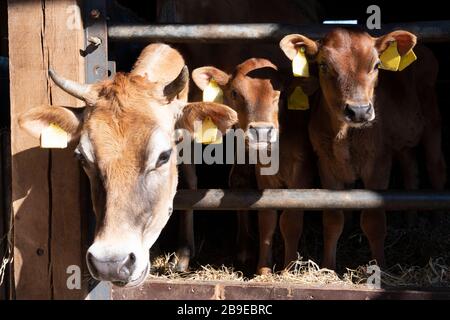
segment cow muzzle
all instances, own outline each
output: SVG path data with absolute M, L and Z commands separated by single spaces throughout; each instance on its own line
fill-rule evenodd
M 246 134 L 248 141 L 248 146 L 253 149 L 266 149 L 270 148 L 271 144 L 277 141 L 277 131 L 272 124 L 264 123 L 250 123 L 247 130 Z
M 375 119 L 375 114 L 374 109 L 372 104 L 362 105 L 356 105 L 346 104 L 344 110 L 344 117 L 347 123 L 352 125 L 359 126 L 370 122 Z
M 101 281 L 108 281 L 118 286 L 136 286 L 143 282 L 148 274 L 150 266 L 147 259 L 147 263 L 142 263 L 142 258 L 138 258 L 137 254 L 133 252 L 111 254 L 109 250 L 103 250 L 97 247 L 91 246 L 88 251 L 86 257 L 88 269 L 94 278 Z

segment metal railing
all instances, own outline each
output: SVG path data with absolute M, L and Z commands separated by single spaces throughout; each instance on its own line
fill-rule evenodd
M 254 190 L 232 190 L 211 189 L 207 190 L 178 190 L 174 200 L 174 208 L 181 210 L 193 209 L 198 210 L 249 210 L 272 209 L 291 209 L 314 210 L 341 209 L 345 210 L 368 209 L 407 210 L 415 209 L 420 210 L 435 210 L 450 209 L 450 192 L 416 191 L 385 191 L 355 190 L 339 191 L 319 189 L 276 189 Z
M 144 41 L 148 42 L 157 41 L 162 41 L 170 43 L 200 43 L 204 42 L 211 43 L 236 42 L 244 41 L 277 42 L 285 35 L 293 33 L 299 33 L 314 39 L 319 39 L 325 36 L 327 32 L 336 27 L 335 25 L 293 25 L 270 23 L 263 24 L 195 24 L 135 25 L 113 25 L 108 27 L 108 36 L 111 41 Z M 420 41 L 425 42 L 448 42 L 450 39 L 450 20 L 444 20 L 440 21 L 428 21 L 409 23 L 400 23 L 384 24 L 381 30 L 366 30 L 372 35 L 377 36 L 392 31 L 401 29 L 409 31 L 417 35 Z

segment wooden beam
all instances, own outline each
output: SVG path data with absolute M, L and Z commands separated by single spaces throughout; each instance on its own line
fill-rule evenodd
M 83 46 L 83 31 L 81 26 L 77 1 L 73 0 L 50 1 L 46 0 L 33 1 L 8 0 L 10 57 L 12 164 L 12 189 L 14 220 L 14 273 L 17 299 L 83 298 L 87 293 L 84 286 L 81 290 L 69 290 L 65 284 L 69 275 L 66 272 L 68 266 L 73 265 L 83 266 L 84 257 L 81 235 L 81 211 L 79 201 L 79 167 L 72 157 L 73 147 L 60 151 L 51 151 L 38 148 L 39 141 L 33 139 L 17 126 L 17 118 L 22 112 L 41 104 L 52 104 L 75 105 L 80 102 L 55 87 L 48 76 L 48 69 L 50 65 L 61 74 L 74 80 L 84 81 L 83 61 L 78 52 Z
M 320 287 L 295 284 L 269 283 L 246 283 L 226 281 L 215 282 L 209 281 L 149 280 L 137 289 L 123 289 L 116 287 L 112 287 L 112 300 L 215 300 L 384 300 L 388 299 L 403 300 L 421 300 L 450 299 L 450 290 L 429 289 L 415 290 L 409 289 L 373 289 L 362 286 L 355 288 L 329 285 Z
M 67 268 L 71 265 L 77 265 L 83 270 L 85 253 L 83 249 L 82 238 L 81 218 L 82 212 L 80 202 L 80 171 L 78 163 L 73 156 L 73 146 L 67 149 L 51 152 L 51 206 L 52 210 L 51 231 L 51 243 L 53 282 L 53 294 L 55 299 L 75 299 L 84 298 L 83 290 L 67 290 Z M 71 79 L 84 83 L 84 60 L 78 52 L 84 47 L 84 33 L 82 29 L 80 13 L 77 8 L 77 1 L 71 0 L 60 0 L 58 1 L 45 1 L 46 29 L 45 39 L 49 58 L 49 66 L 61 74 Z M 66 105 L 73 106 L 80 105 L 83 103 L 70 96 L 57 87 L 51 82 L 50 89 L 51 100 L 53 105 Z
M 51 277 L 49 265 L 49 196 L 48 175 L 49 153 L 36 148 L 39 142 L 33 140 L 22 130 L 18 127 L 17 120 L 18 115 L 33 106 L 41 104 L 48 104 L 49 100 L 47 84 L 48 79 L 45 73 L 47 62 L 42 50 L 42 39 L 44 18 L 41 1 L 26 2 L 11 0 L 8 3 L 9 48 L 10 66 L 11 132 L 12 164 L 12 190 L 15 232 L 14 243 L 14 261 L 16 294 L 17 298 L 45 299 L 52 297 L 51 286 Z

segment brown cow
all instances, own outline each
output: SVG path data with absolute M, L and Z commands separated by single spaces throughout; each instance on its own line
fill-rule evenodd
M 318 23 L 321 9 L 320 0 L 304 0 L 300 1 L 284 0 L 273 1 L 245 0 L 236 1 L 222 0 L 209 1 L 199 0 L 157 0 L 157 23 L 209 24 L 214 23 L 286 23 L 297 24 Z M 193 68 L 208 65 L 212 65 L 224 70 L 230 70 L 243 61 L 252 57 L 260 57 L 268 59 L 281 68 L 288 67 L 288 62 L 280 51 L 273 44 L 256 42 L 248 46 L 241 43 L 214 44 L 208 43 L 182 44 L 178 46 L 186 58 L 189 66 Z M 185 269 L 189 260 L 189 253 L 193 255 L 193 229 L 192 212 L 183 215 L 185 219 L 185 227 L 180 234 L 187 250 L 178 251 L 178 258 L 183 262 L 178 264 L 179 271 Z M 241 211 L 238 215 L 238 257 L 246 257 L 239 260 L 247 260 L 247 246 L 251 240 L 248 232 L 249 226 L 248 214 Z M 252 166 L 237 165 L 233 167 L 233 175 L 238 181 L 232 181 L 235 187 L 252 188 L 253 184 L 247 181 L 247 169 Z M 196 185 L 195 173 L 191 166 L 184 171 L 188 173 L 187 183 L 190 189 L 195 189 Z M 190 96 L 191 101 L 199 101 L 202 92 L 191 87 Z
M 366 33 L 354 30 L 334 29 L 322 41 L 316 42 L 301 35 L 288 35 L 280 43 L 281 48 L 289 59 L 293 59 L 299 48 L 304 47 L 310 62 L 316 63 L 318 67 L 321 92 L 318 104 L 313 110 L 309 127 L 311 141 L 319 159 L 319 169 L 323 188 L 343 189 L 361 179 L 367 189 L 382 190 L 388 188 L 393 155 L 399 159 L 403 169 L 405 184 L 410 189 L 418 188 L 416 160 L 412 150 L 422 141 L 426 151 L 428 173 L 434 188 L 441 191 L 444 187 L 446 172 L 441 146 L 441 122 L 434 87 L 438 68 L 437 63 L 430 51 L 420 45 L 415 48 L 418 60 L 402 72 L 379 71 L 380 55 L 392 41 L 397 41 L 400 56 L 416 46 L 416 37 L 407 31 L 396 31 L 375 39 Z M 361 217 L 361 227 L 368 239 L 373 257 L 381 265 L 385 264 L 384 253 L 384 241 L 386 233 L 385 211 L 381 210 L 364 210 Z M 323 216 L 324 234 L 324 249 L 323 266 L 330 268 L 336 268 L 336 245 L 343 229 L 344 219 L 342 211 L 325 211 Z
M 192 130 L 193 122 L 210 117 L 223 133 L 238 120 L 235 111 L 223 105 L 212 103 L 185 103 L 183 99 L 189 75 L 183 59 L 177 51 L 166 45 L 154 44 L 144 50 L 131 73 L 117 73 L 112 80 L 107 80 L 91 85 L 83 85 L 65 79 L 51 71 L 50 75 L 56 84 L 68 93 L 86 102 L 86 107 L 77 109 L 60 106 L 43 106 L 30 109 L 19 118 L 20 125 L 36 138 L 52 122 L 67 131 L 69 140 L 78 143 L 75 152 L 90 180 L 94 211 L 97 219 L 95 239 L 87 253 L 87 264 L 93 277 L 99 280 L 109 281 L 122 286 L 132 286 L 140 284 L 145 278 L 149 270 L 149 250 L 166 224 L 172 211 L 173 200 L 178 182 L 175 132 L 176 127 Z
M 288 110 L 285 97 L 281 94 L 284 77 L 277 71 L 277 67 L 268 60 L 252 58 L 237 66 L 231 75 L 214 67 L 204 67 L 194 70 L 192 76 L 194 81 L 200 89 L 204 89 L 213 78 L 223 90 L 226 103 L 238 112 L 238 126 L 245 131 L 246 144 L 251 149 L 262 149 L 270 147 L 275 139 L 279 139 L 279 171 L 272 175 L 264 175 L 260 170 L 263 165 L 256 164 L 256 178 L 259 189 L 298 188 L 311 188 L 314 176 L 313 153 L 309 140 L 307 131 L 308 115 L 306 111 Z M 276 210 L 261 210 L 258 214 L 259 226 L 260 248 L 257 272 L 261 274 L 271 273 L 272 268 L 272 251 L 273 237 L 278 218 Z M 280 227 L 285 246 L 285 266 L 297 258 L 297 249 L 303 226 L 303 210 L 285 210 L 280 216 Z

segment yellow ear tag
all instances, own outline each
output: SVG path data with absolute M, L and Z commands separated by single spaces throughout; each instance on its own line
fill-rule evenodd
M 411 48 L 405 55 L 401 57 L 401 61 L 399 66 L 398 71 L 402 71 L 411 64 L 415 61 L 417 60 L 417 57 Z
M 46 128 L 41 131 L 40 146 L 42 148 L 60 148 L 62 149 L 67 147 L 68 143 L 68 136 L 67 132 L 57 125 L 52 123 Z
M 300 86 L 298 86 L 289 97 L 288 102 L 288 109 L 293 110 L 308 110 L 309 108 L 309 101 L 308 97 L 304 92 Z
M 307 59 L 305 55 L 305 49 L 306 48 L 302 47 L 297 51 L 297 54 L 294 58 L 292 62 L 293 75 L 296 77 L 309 77 L 309 68 Z
M 210 117 L 206 117 L 203 121 L 200 130 L 194 133 L 195 140 L 197 143 L 210 144 L 218 144 L 222 143 L 222 135 L 219 131 L 217 127 L 211 119 Z
M 397 43 L 398 42 L 394 41 L 389 46 L 380 56 L 381 64 L 380 69 L 382 69 L 392 71 L 398 71 L 401 59 L 401 57 L 397 49 Z
M 216 82 L 215 80 L 211 79 L 211 80 L 208 85 L 203 91 L 203 101 L 206 102 L 210 102 L 223 103 L 223 92 L 222 90 Z

